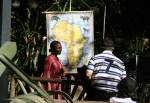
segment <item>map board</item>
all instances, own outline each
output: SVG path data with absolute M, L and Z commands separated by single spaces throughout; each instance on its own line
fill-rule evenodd
M 63 64 L 67 66 L 71 69 L 75 69 L 78 67 L 82 67 L 83 65 L 87 65 L 90 58 L 93 56 L 94 52 L 94 41 L 93 16 L 93 11 L 69 11 L 67 12 L 50 12 L 46 13 L 46 17 L 47 35 L 47 53 L 49 56 L 49 46 L 51 42 L 51 41 L 56 40 L 60 41 L 62 46 L 62 51 L 60 55 L 58 55 L 59 58 Z

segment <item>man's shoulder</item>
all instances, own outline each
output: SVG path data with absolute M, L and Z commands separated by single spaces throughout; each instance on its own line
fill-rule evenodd
M 121 60 L 121 59 L 114 55 L 107 55 L 104 53 L 98 53 L 100 54 L 96 54 L 92 57 L 94 58 L 99 57 L 103 56 L 101 57 L 105 57 L 108 58 L 106 57 L 114 59 L 122 63 L 124 62 Z

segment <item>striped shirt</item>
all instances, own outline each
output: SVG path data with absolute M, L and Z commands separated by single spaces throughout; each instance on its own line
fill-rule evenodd
M 114 55 L 113 55 L 112 51 L 106 50 L 104 51 L 100 54 L 96 55 L 90 59 L 89 64 L 88 62 L 88 67 L 87 71 L 90 72 L 92 72 L 92 85 L 91 83 L 92 87 L 93 87 L 100 90 L 115 92 L 118 92 L 117 86 L 118 84 L 121 80 L 122 79 L 126 77 L 126 73 L 124 63 L 118 58 Z

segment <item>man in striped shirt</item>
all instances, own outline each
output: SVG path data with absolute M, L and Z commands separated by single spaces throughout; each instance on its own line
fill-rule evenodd
M 126 77 L 126 73 L 125 68 L 123 61 L 122 61 L 117 57 L 113 54 L 114 46 L 114 44 L 111 38 L 105 38 L 103 44 L 104 51 L 102 53 L 98 54 L 91 58 L 88 64 L 88 69 L 86 71 L 86 75 L 90 80 L 91 78 L 91 87 L 92 87 L 89 92 L 91 93 L 87 93 L 87 99 L 90 100 L 95 100 L 108 101 L 110 98 L 111 97 L 115 96 L 118 91 L 117 86 L 120 81 L 124 78 Z

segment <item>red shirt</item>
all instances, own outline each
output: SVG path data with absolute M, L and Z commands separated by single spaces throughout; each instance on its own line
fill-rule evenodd
M 46 57 L 44 67 L 43 77 L 48 78 L 55 79 L 56 78 L 60 78 L 62 69 L 62 65 L 59 59 L 57 59 L 59 58 L 54 55 L 50 55 Z

